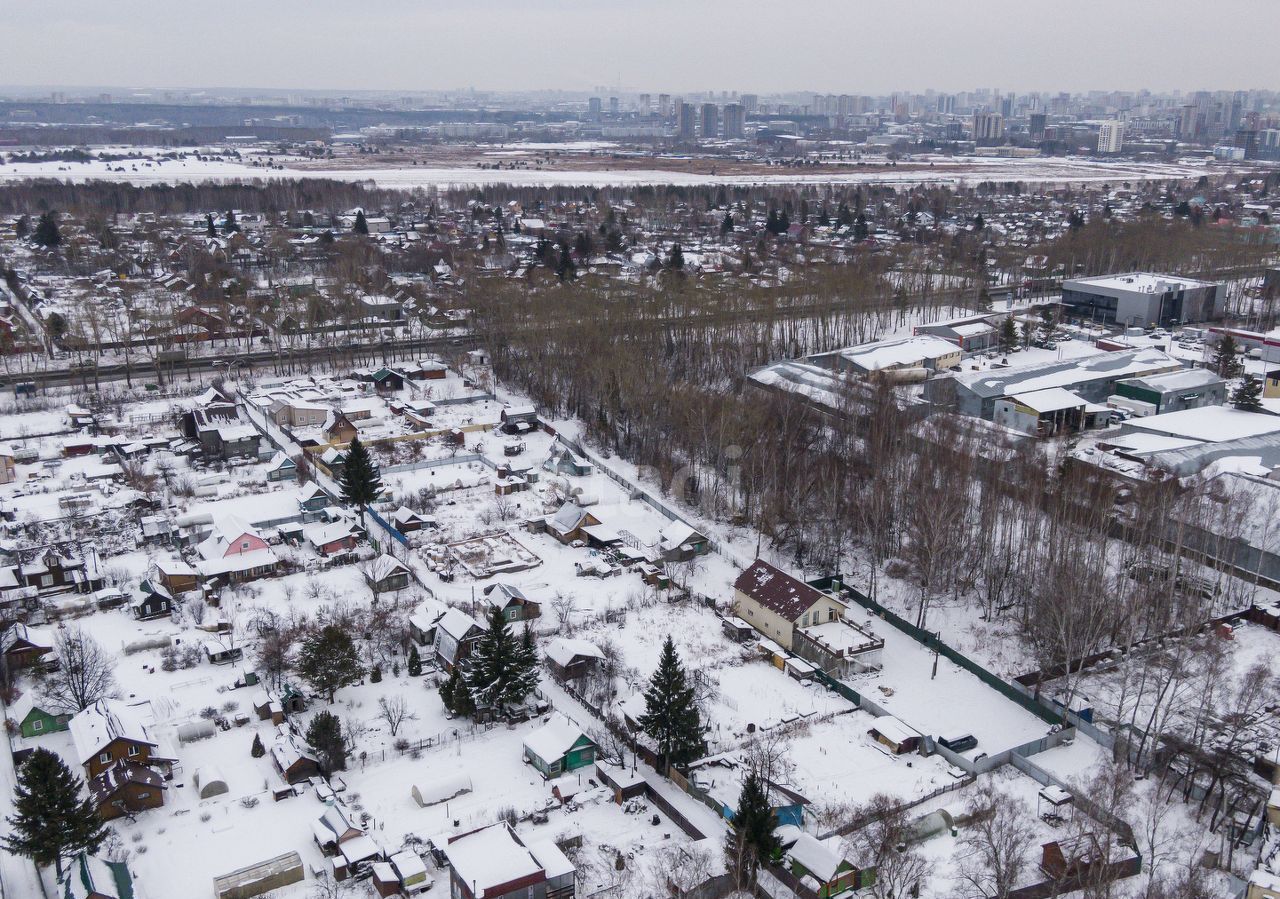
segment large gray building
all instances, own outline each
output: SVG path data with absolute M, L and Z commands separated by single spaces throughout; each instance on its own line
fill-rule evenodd
M 1169 326 L 1176 323 L 1203 322 L 1221 317 L 1225 300 L 1225 285 L 1170 275 L 1141 272 L 1071 279 L 1063 281 L 1062 303 L 1068 314 L 1086 321 L 1127 326 Z
M 962 414 L 993 421 L 997 400 L 1054 388 L 1069 390 L 1088 403 L 1105 403 L 1120 380 L 1182 370 L 1183 366 L 1178 360 L 1155 348 L 1143 348 L 1021 366 L 974 371 L 928 380 L 923 385 L 925 399 L 935 403 L 950 406 Z

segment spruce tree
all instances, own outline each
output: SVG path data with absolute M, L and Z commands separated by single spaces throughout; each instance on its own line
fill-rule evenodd
M 366 217 L 363 210 L 358 210 L 354 221 L 353 228 L 354 233 L 361 235 L 369 235 L 369 230 Z
M 10 832 L 0 839 L 0 843 L 6 851 L 29 858 L 38 866 L 56 865 L 60 876 L 64 858 L 81 851 L 96 852 L 109 834 L 90 799 L 81 798 L 83 785 L 58 755 L 45 748 L 37 748 L 18 771 L 14 797 L 14 814 L 5 818 Z
M 15 225 L 15 235 L 18 240 L 23 240 L 30 234 L 30 221 L 27 215 L 20 216 Z
M 723 220 L 722 221 L 720 230 L 722 236 L 732 233 L 734 226 L 733 218 L 731 212 L 726 212 Z
M 560 281 L 573 281 L 576 275 L 576 268 L 571 253 L 570 249 L 567 244 L 561 246 L 559 261 L 557 265 L 557 274 Z
M 1011 315 L 1005 319 L 1001 325 L 1000 338 L 1001 349 L 1007 352 L 1014 350 L 1017 346 L 1018 340 L 1017 328 L 1014 320 Z
M 1238 377 L 1242 369 L 1242 365 L 1238 357 L 1239 349 L 1232 335 L 1225 332 L 1217 344 L 1214 360 L 1214 369 L 1221 378 L 1233 378 Z
M 255 734 L 251 747 L 251 757 L 256 758 L 262 758 L 265 754 L 265 748 L 261 738 L 260 734 Z
M 1239 410 L 1249 412 L 1261 412 L 1263 409 L 1261 401 L 1262 391 L 1262 386 L 1260 381 L 1252 375 L 1246 373 L 1240 383 L 1231 396 L 1232 405 Z
M 342 732 L 341 723 L 337 716 L 327 710 L 322 710 L 311 719 L 306 734 L 306 742 L 315 752 L 321 768 L 327 775 L 346 768 L 347 748 L 346 739 Z
M 359 682 L 363 676 L 363 671 L 355 645 L 350 635 L 339 625 L 329 624 L 305 637 L 299 652 L 297 668 L 298 673 L 313 689 L 327 694 L 330 704 L 334 701 L 336 690 Z
M 460 667 L 455 667 L 449 678 L 442 683 L 439 690 L 442 702 L 453 715 L 463 717 L 470 717 L 475 712 L 475 704 L 466 679 L 463 675 Z
M 56 218 L 56 214 L 52 211 L 47 211 L 41 215 L 34 232 L 32 238 L 35 243 L 49 249 L 58 247 L 63 242 Z
M 668 261 L 668 267 L 673 270 L 678 271 L 682 271 L 684 267 L 684 260 L 682 248 L 678 242 L 672 245 Z
M 340 480 L 342 498 L 345 503 L 358 507 L 362 515 L 367 506 L 376 500 L 383 493 L 379 470 L 359 438 L 355 436 L 349 445 Z
M 419 652 L 416 644 L 411 644 L 408 657 L 407 668 L 408 675 L 411 677 L 418 677 L 422 675 L 422 664 Z
M 500 608 L 493 606 L 489 616 L 489 627 L 477 643 L 468 660 L 465 680 L 471 697 L 478 703 L 498 709 L 520 703 L 530 694 L 537 683 L 537 657 L 532 645 L 532 638 L 520 639 L 513 634 Z
M 206 215 L 206 233 L 209 238 L 217 238 L 217 233 L 216 228 L 212 214 L 210 213 Z
M 664 644 L 657 669 L 652 676 L 645 696 L 646 712 L 638 719 L 642 730 L 656 742 L 662 766 L 682 766 L 696 759 L 703 750 L 700 716 L 694 700 L 694 689 L 688 684 L 686 674 L 669 634 Z
M 767 784 L 754 767 L 745 776 L 727 842 L 726 858 L 731 871 L 735 874 L 738 886 L 749 887 L 755 883 L 760 867 L 769 865 L 781 845 L 774 832 L 777 823 L 767 795 Z
M 224 217 L 223 226 L 224 235 L 229 235 L 240 230 L 235 214 L 233 210 L 227 210 Z

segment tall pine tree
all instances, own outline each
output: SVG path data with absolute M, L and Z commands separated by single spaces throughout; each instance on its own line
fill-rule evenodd
M 346 738 L 342 731 L 341 723 L 337 716 L 327 710 L 322 710 L 311 719 L 306 734 L 306 741 L 316 754 L 322 770 L 327 774 L 345 769 L 348 749 Z
M 31 239 L 38 245 L 51 249 L 58 247 L 62 242 L 62 237 L 57 223 L 56 214 L 50 210 L 41 215 Z
M 361 235 L 369 235 L 369 230 L 364 211 L 362 209 L 357 211 L 353 226 L 354 233 Z
M 365 446 L 356 436 L 349 445 L 340 480 L 343 502 L 358 507 L 362 515 L 369 504 L 375 501 L 382 494 L 382 484 L 379 470 Z
M 669 634 L 664 644 L 657 669 L 652 676 L 645 697 L 646 710 L 639 720 L 640 727 L 657 743 L 660 760 L 664 766 L 683 766 L 696 759 L 703 751 L 700 716 L 694 700 L 694 689 L 688 684 L 686 674 Z
M 330 704 L 334 701 L 336 690 L 359 682 L 363 676 L 363 671 L 355 645 L 349 633 L 339 625 L 329 624 L 305 637 L 299 652 L 297 668 L 298 673 L 313 689 L 327 694 Z
M 739 887 L 748 888 L 754 885 L 761 865 L 768 865 L 781 845 L 774 833 L 777 823 L 767 795 L 767 784 L 754 767 L 745 776 L 726 845 L 726 861 Z
M 1239 410 L 1249 412 L 1260 412 L 1264 409 L 1261 402 L 1262 390 L 1261 383 L 1252 375 L 1246 373 L 1238 386 L 1232 394 L 1231 399 L 1232 405 Z
M 529 632 L 522 638 L 517 638 L 512 632 L 500 608 L 494 605 L 489 616 L 489 627 L 476 644 L 467 662 L 466 681 L 471 695 L 477 704 L 499 709 L 522 702 L 537 685 L 537 655 Z
M 1231 334 L 1225 333 L 1217 344 L 1213 366 L 1219 376 L 1225 378 L 1236 378 L 1241 372 L 1242 366 L 1238 356 L 1239 351 L 1236 343 Z
M 39 866 L 55 864 L 60 876 L 64 858 L 80 851 L 96 852 L 109 833 L 90 800 L 81 796 L 83 785 L 57 754 L 43 748 L 37 748 L 18 771 L 14 800 L 14 815 L 5 818 L 10 830 L 0 841 L 6 851 L 29 858 Z

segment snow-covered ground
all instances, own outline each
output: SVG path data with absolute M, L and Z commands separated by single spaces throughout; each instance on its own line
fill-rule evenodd
M 1058 157 L 1021 159 L 917 156 L 899 172 L 879 169 L 867 172 L 815 172 L 811 169 L 784 169 L 746 176 L 636 169 L 631 167 L 566 170 L 491 169 L 418 166 L 356 169 L 318 166 L 299 169 L 287 164 L 267 169 L 225 159 L 135 160 L 114 161 L 9 163 L 0 167 L 0 180 L 10 181 L 47 176 L 77 182 L 99 179 L 141 184 L 281 178 L 319 178 L 370 183 L 389 188 L 448 187 L 499 184 L 518 186 L 605 186 L 609 185 L 798 184 L 922 183 L 955 184 L 987 180 L 1037 182 L 1109 182 L 1198 177 L 1211 171 L 1207 165 L 1185 163 L 1141 163 Z

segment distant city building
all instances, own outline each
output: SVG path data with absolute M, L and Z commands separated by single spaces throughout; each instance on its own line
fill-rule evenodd
M 1047 116 L 1043 113 L 1032 113 L 1029 117 L 1029 135 L 1033 141 L 1041 141 L 1045 139 Z
M 679 106 L 678 112 L 677 135 L 678 140 L 693 140 L 696 135 L 696 111 L 693 104 L 681 102 Z
M 670 118 L 673 114 L 672 96 L 666 93 L 658 95 L 658 111 L 660 116 L 664 118 Z
M 603 107 L 601 97 L 590 97 L 588 101 L 588 115 L 593 118 L 598 118 L 602 115 Z
M 939 114 L 955 114 L 956 99 L 954 95 L 948 94 L 942 94 L 937 97 L 936 109 Z
M 745 138 L 746 109 L 741 103 L 733 103 L 725 106 L 723 112 L 723 122 L 724 138 L 732 140 Z
M 748 116 L 757 112 L 759 108 L 759 95 L 743 93 L 740 98 L 741 103 L 745 110 Z
M 1108 154 L 1120 153 L 1123 147 L 1124 129 L 1124 122 L 1117 120 L 1112 120 L 1103 123 L 1099 131 L 1097 149 L 1099 153 Z
M 704 103 L 701 108 L 701 134 L 704 139 L 716 139 L 719 135 L 719 111 L 717 106 L 713 103 Z
M 641 93 L 638 98 L 638 110 L 641 115 L 647 115 L 652 112 L 651 99 L 651 95 L 647 93 Z
M 618 97 L 614 96 L 609 98 L 609 110 L 611 115 L 618 115 L 620 111 L 620 102 Z
M 990 112 L 975 112 L 973 118 L 973 139 L 979 143 L 995 143 L 1004 140 L 1004 117 L 998 113 Z

